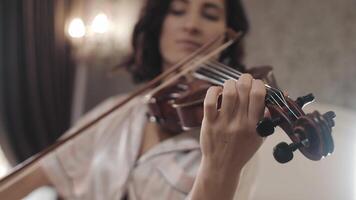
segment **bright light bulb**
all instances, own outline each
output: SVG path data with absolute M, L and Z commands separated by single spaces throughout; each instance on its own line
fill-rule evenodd
M 69 35 L 74 38 L 80 38 L 84 37 L 86 33 L 85 26 L 83 20 L 79 18 L 74 18 L 70 23 L 68 31 Z
M 92 27 L 93 32 L 98 33 L 104 33 L 108 31 L 109 27 L 109 21 L 106 15 L 102 13 L 100 14 L 98 14 L 94 19 L 92 23 L 91 29 Z

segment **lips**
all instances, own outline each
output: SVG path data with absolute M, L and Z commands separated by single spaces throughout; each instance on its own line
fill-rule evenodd
M 181 40 L 177 40 L 177 42 L 176 42 L 179 47 L 185 50 L 191 51 L 195 51 L 196 50 L 202 46 L 203 45 L 198 42 L 191 40 L 187 39 L 183 39 Z

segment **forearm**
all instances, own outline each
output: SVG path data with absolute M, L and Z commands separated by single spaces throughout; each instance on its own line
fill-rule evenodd
M 191 200 L 210 200 L 222 199 L 226 200 L 233 199 L 234 194 L 238 185 L 240 173 L 242 167 L 234 168 L 230 166 L 218 166 L 212 163 L 210 163 L 203 158 L 193 187 L 191 193 Z
M 51 184 L 50 183 L 50 182 L 42 169 L 42 168 L 37 165 L 31 167 L 27 170 L 21 173 L 20 173 L 10 180 L 0 185 L 0 199 L 2 199 L 15 200 L 24 198 L 27 195 L 34 190 L 42 186 Z

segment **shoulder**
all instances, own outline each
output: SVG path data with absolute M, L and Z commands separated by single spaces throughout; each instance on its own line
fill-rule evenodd
M 106 124 L 116 121 L 122 121 L 126 119 L 132 119 L 132 115 L 143 112 L 146 108 L 146 105 L 144 101 L 144 98 L 140 97 L 136 97 L 130 101 L 119 108 L 116 108 L 119 103 L 127 98 L 129 94 L 121 94 L 119 95 L 113 96 L 107 99 L 100 103 L 95 107 L 82 116 L 79 120 L 75 122 L 71 128 L 64 133 L 62 137 L 65 137 L 72 134 L 88 124 L 92 122 L 96 121 L 94 125 L 89 128 L 92 129 L 96 129 Z M 97 119 L 99 118 L 104 115 L 106 116 L 99 120 Z
M 121 101 L 125 99 L 128 96 L 125 94 L 121 94 L 119 95 L 113 96 L 107 99 L 100 103 L 92 109 L 86 113 L 75 123 L 76 125 L 85 123 L 86 122 L 90 121 L 102 115 L 112 109 L 117 104 Z

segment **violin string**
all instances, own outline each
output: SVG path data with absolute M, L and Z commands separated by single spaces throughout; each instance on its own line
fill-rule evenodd
M 265 84 L 265 86 L 268 91 L 271 90 L 272 94 L 274 94 L 290 111 L 296 118 L 298 118 L 297 116 L 289 106 L 285 99 L 285 98 L 281 90 L 277 89 L 272 87 L 267 84 Z M 220 62 L 214 60 L 210 60 L 210 62 L 214 63 L 219 66 L 219 68 L 227 69 L 233 73 L 238 74 L 236 75 L 241 75 L 242 73 L 233 68 L 230 67 Z
M 238 78 L 243 74 L 238 71 L 234 69 L 216 61 L 208 61 L 211 62 L 207 64 L 209 64 L 218 70 L 223 71 L 225 73 L 227 73 L 237 78 Z
M 217 68 L 211 67 L 213 65 L 207 64 L 205 64 L 201 67 L 204 69 L 210 70 L 211 71 L 222 76 L 227 79 L 238 79 L 239 77 L 232 75 L 228 73 L 226 73 L 222 71 Z
M 194 76 L 197 78 L 204 80 L 205 80 L 214 84 L 221 86 L 223 86 L 225 81 L 229 79 L 227 78 L 217 76 L 220 74 L 215 74 L 211 72 L 208 70 L 200 68 L 195 73 L 194 71 Z M 267 102 L 268 101 L 272 103 L 277 104 L 282 110 L 282 107 L 278 102 L 273 96 L 269 96 L 272 98 L 267 98 Z M 236 80 L 234 77 L 233 80 Z
M 217 83 L 217 84 L 222 86 L 224 82 L 225 81 L 229 79 L 237 80 L 239 77 L 239 75 L 233 77 L 226 74 L 224 74 L 214 68 L 209 67 L 211 66 L 215 66 L 211 63 L 210 62 L 208 66 L 205 62 L 202 67 L 197 70 L 196 71 L 194 75 L 199 77 L 196 78 L 201 78 L 211 82 Z M 282 108 L 282 107 L 275 98 L 271 95 L 270 95 L 273 100 L 274 100 L 275 104 Z M 272 93 L 274 92 L 272 91 L 271 91 Z M 267 89 L 268 91 L 268 88 Z
M 215 61 L 209 61 L 211 62 L 209 66 L 218 67 L 216 68 L 225 69 L 227 71 L 231 72 L 235 75 L 233 79 L 237 80 L 242 74 L 242 73 L 232 68 L 227 66 L 222 63 Z M 268 95 L 273 95 L 273 94 L 276 95 L 278 98 L 278 94 L 272 90 L 273 91 L 270 91 L 271 89 L 271 87 L 266 84 L 265 84 L 267 91 L 268 91 L 272 92 L 272 94 L 267 94 Z M 276 99 L 272 97 L 274 96 L 271 96 L 273 100 L 274 100 L 277 105 L 278 105 L 282 108 L 278 102 L 278 101 L 275 100 Z M 212 64 L 213 63 L 215 64 Z
M 202 69 L 198 69 L 194 74 L 196 78 L 202 79 L 217 85 L 223 86 L 225 81 L 229 79 L 221 77 L 216 77 L 216 75 L 206 70 Z M 283 108 L 278 102 L 272 95 L 269 96 L 271 97 L 266 99 L 269 101 L 275 104 L 281 108 L 279 109 L 283 109 Z M 232 79 L 235 80 L 237 79 Z M 273 101 L 270 100 L 272 99 Z
M 275 94 L 279 99 L 280 100 L 286 104 L 286 102 L 280 90 L 277 89 L 272 87 L 267 84 L 265 84 L 266 89 L 268 90 L 272 90 L 273 94 Z M 238 74 L 236 75 L 241 75 L 242 73 L 226 65 L 225 65 L 222 63 L 215 61 L 211 61 L 215 63 L 221 67 L 226 69 L 230 69 L 230 71 L 233 71 L 231 72 Z M 276 93 L 279 93 L 281 96 L 280 96 Z M 282 96 L 282 98 L 280 97 Z
M 278 89 L 272 87 L 266 84 L 266 87 L 270 88 L 271 90 L 276 91 L 274 92 L 280 94 L 276 96 L 278 96 L 280 100 L 284 102 L 284 104 L 288 104 L 287 103 L 284 96 L 282 91 Z
M 222 78 L 211 72 L 207 70 L 202 69 L 198 69 L 198 70 L 194 72 L 194 74 L 197 78 L 205 80 L 209 82 L 211 82 L 221 86 L 223 86 L 224 83 L 226 79 Z
M 196 78 L 204 79 L 219 85 L 223 85 L 223 82 L 229 79 L 233 79 L 236 80 L 240 77 L 242 73 L 234 69 L 219 62 L 209 60 L 209 61 L 202 63 L 202 67 L 196 71 L 195 75 L 200 77 Z M 296 114 L 293 111 L 288 105 L 285 100 L 284 97 L 280 97 L 282 95 L 281 91 L 270 86 L 266 84 L 265 84 L 267 91 L 271 92 L 272 94 L 267 93 L 267 96 L 272 97 L 270 98 L 274 101 L 268 100 L 273 103 L 273 102 L 282 109 L 283 109 L 278 100 L 275 99 L 273 95 L 275 95 L 291 113 L 295 118 L 298 118 Z M 280 95 L 276 93 L 278 92 Z
M 277 105 L 282 109 L 282 107 L 279 103 L 272 95 L 275 95 L 283 104 L 297 120 L 298 116 L 295 113 L 289 106 L 284 97 L 283 92 L 278 89 L 272 87 L 267 84 L 265 84 L 266 90 L 272 92 L 272 94 L 266 94 L 268 95 L 272 98 Z M 214 65 L 221 69 L 222 68 L 227 70 L 231 72 L 236 74 L 238 78 L 242 75 L 242 73 L 224 64 L 217 61 L 211 60 L 209 60 L 210 64 L 211 67 L 211 65 L 215 66 Z
M 285 99 L 283 94 L 281 90 L 277 89 L 272 87 L 267 84 L 265 84 L 266 89 L 274 94 L 283 104 L 291 113 L 297 120 L 298 116 L 295 113 L 289 106 Z M 241 76 L 242 73 L 233 68 L 230 67 L 224 64 L 217 61 L 214 61 L 210 60 L 210 62 L 212 62 L 219 66 L 221 68 L 228 69 L 239 76 Z M 282 108 L 281 106 L 275 98 L 274 99 L 272 95 L 270 95 L 280 108 Z M 268 93 L 267 95 L 269 95 Z
M 226 65 L 220 62 L 214 60 L 210 60 L 211 63 L 213 63 L 217 66 L 221 68 L 226 69 L 226 70 L 231 72 L 232 73 L 239 75 L 239 76 L 243 74 L 242 73 L 233 68 Z

